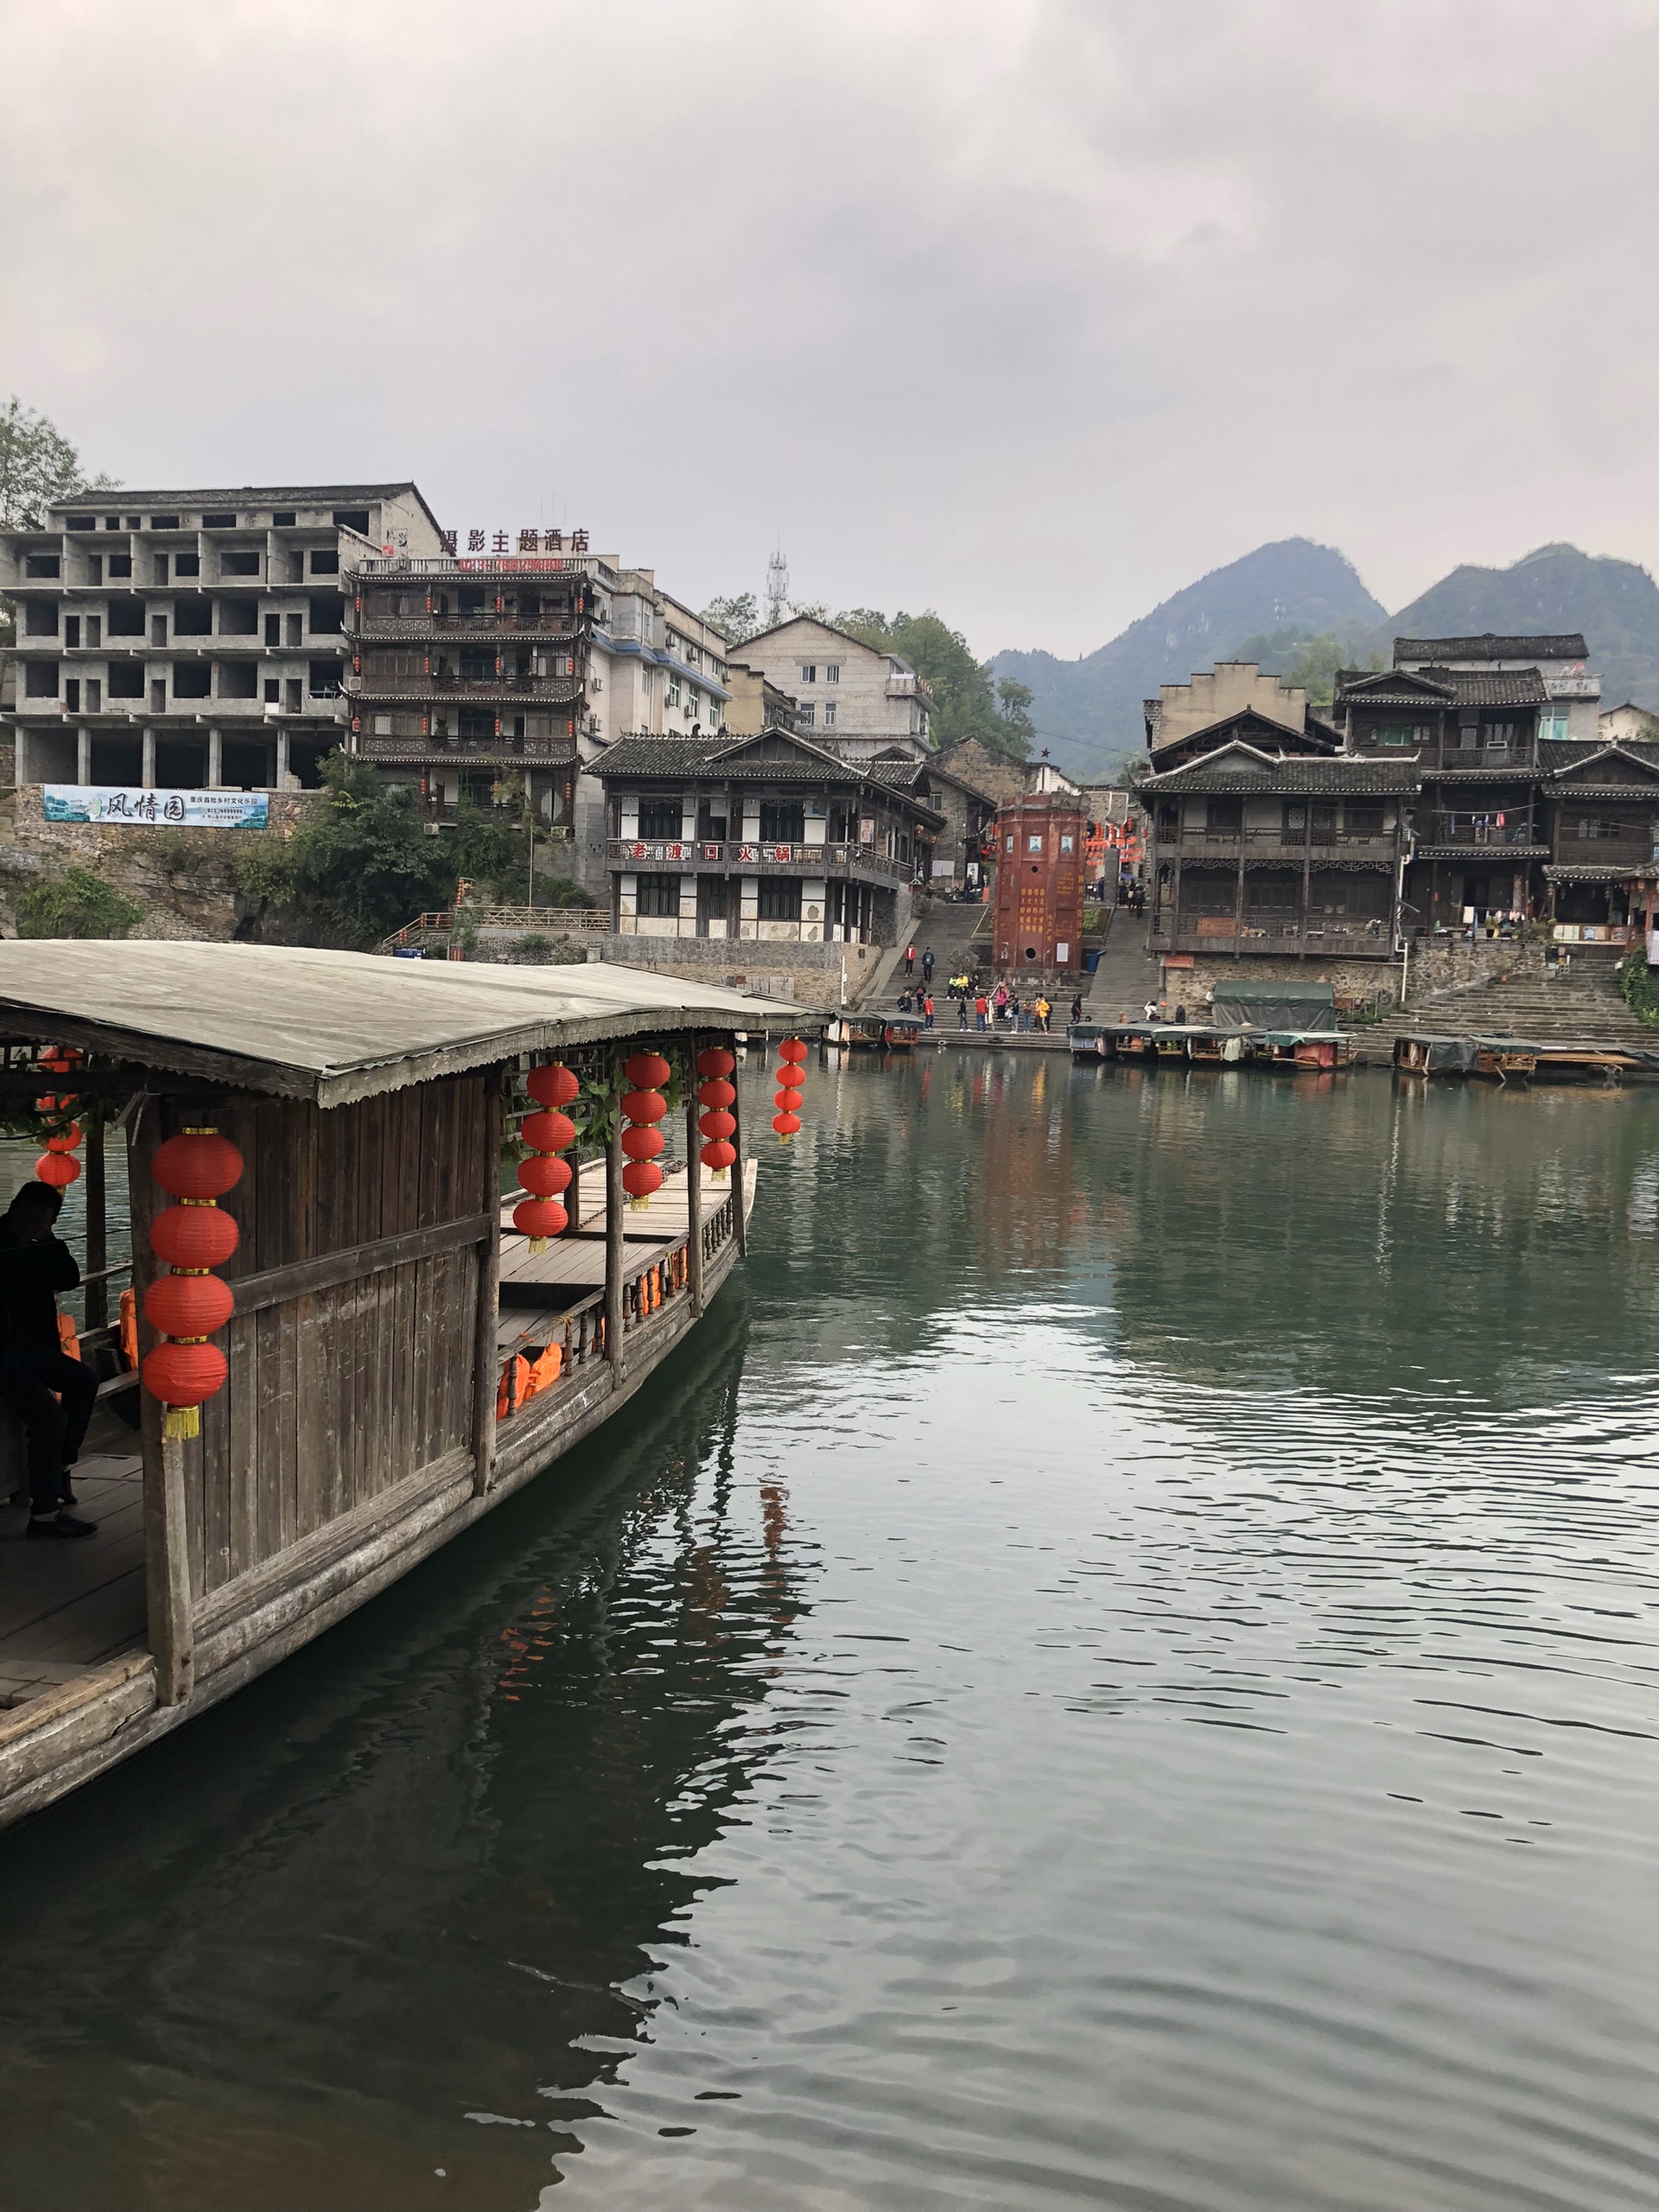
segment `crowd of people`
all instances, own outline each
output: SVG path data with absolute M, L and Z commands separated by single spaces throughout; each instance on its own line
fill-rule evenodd
M 987 1033 L 1050 1033 L 1056 1007 L 1041 985 L 1022 998 L 1017 984 L 1001 979 L 993 986 L 983 982 L 977 970 L 964 969 L 946 978 L 945 991 L 957 1007 L 957 1028 Z M 901 1014 L 920 1014 L 925 1031 L 935 1028 L 938 1009 L 932 987 L 936 962 L 931 948 L 919 953 L 912 944 L 906 948 L 898 1009 Z M 1071 999 L 1068 1019 L 1074 1024 L 1083 1018 L 1083 1000 L 1079 993 Z M 919 986 L 912 988 L 918 966 L 921 970 Z

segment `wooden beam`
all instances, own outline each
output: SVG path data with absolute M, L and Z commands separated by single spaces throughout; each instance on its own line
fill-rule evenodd
M 605 1295 L 606 1354 L 619 1384 L 625 1370 L 623 1306 L 624 1236 L 623 1216 L 625 1194 L 622 1184 L 621 1118 L 619 1099 L 613 1087 L 610 1101 L 613 1121 L 606 1156 L 607 1237 Z M 613 1079 L 616 1063 L 612 1057 L 607 1061 Z
M 701 1233 L 702 1214 L 698 1080 L 696 1062 L 702 1044 L 700 1035 L 694 1031 L 687 1041 L 689 1059 L 686 1111 L 687 1182 L 687 1217 L 688 1294 L 692 1316 L 701 1316 L 704 1309 L 702 1251 Z
M 313 1294 L 430 1255 L 499 1238 L 499 1205 L 490 1211 L 386 1237 L 229 1281 L 235 1293 L 237 1314 L 245 1315 L 301 1296 Z
M 157 1703 L 170 1707 L 188 1700 L 192 1685 L 193 1661 L 188 1558 L 182 1444 L 163 1442 L 162 1404 L 147 1390 L 140 1390 L 148 1642 L 155 1662 Z M 150 1248 L 149 1230 L 156 1209 L 153 1160 L 162 1135 L 160 1101 L 146 1096 L 134 1113 L 129 1133 L 129 1188 L 140 1364 L 159 1339 L 144 1313 L 144 1294 L 158 1272 Z
M 103 1107 L 98 1104 L 83 1116 L 85 1165 L 86 1258 L 85 1322 L 89 1330 L 108 1325 L 105 1117 Z
M 493 1481 L 497 1384 L 495 1334 L 499 1300 L 500 1248 L 500 1158 L 505 1114 L 503 1091 L 507 1077 L 504 1070 L 496 1069 L 486 1081 L 485 1124 L 484 1202 L 489 1224 L 488 1236 L 480 1249 L 475 1324 L 473 1430 L 473 1470 L 474 1495 L 483 1496 Z

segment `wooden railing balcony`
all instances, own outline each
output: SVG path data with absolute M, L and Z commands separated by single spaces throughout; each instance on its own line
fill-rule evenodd
M 482 639 L 532 637 L 570 647 L 584 639 L 588 625 L 585 618 L 575 622 L 568 612 L 522 616 L 505 612 L 491 611 L 475 615 L 414 613 L 405 616 L 391 616 L 365 612 L 353 633 L 365 642 L 398 640 L 414 637 L 474 636 Z
M 410 677 L 365 673 L 345 677 L 345 688 L 352 695 L 367 699 L 429 698 L 441 701 L 533 700 L 569 704 L 580 702 L 584 692 L 583 679 L 501 673 L 472 677 L 452 674 Z
M 1500 821 L 1497 813 L 1438 813 L 1418 818 L 1417 840 L 1419 851 L 1446 847 L 1543 850 L 1548 841 L 1528 813 L 1518 817 L 1505 810 Z
M 1238 923 L 1233 916 L 1166 916 L 1154 914 L 1147 938 L 1153 952 L 1190 951 L 1244 957 L 1280 954 L 1383 959 L 1392 957 L 1392 933 L 1388 922 L 1317 916 L 1304 924 L 1297 920 L 1268 922 L 1246 916 Z
M 1183 858 L 1229 858 L 1268 859 L 1298 865 L 1311 854 L 1316 867 L 1322 857 L 1392 861 L 1397 853 L 1395 832 L 1362 833 L 1316 830 L 1310 835 L 1273 827 L 1230 831 L 1192 830 L 1158 833 L 1156 842 L 1160 854 L 1179 853 Z

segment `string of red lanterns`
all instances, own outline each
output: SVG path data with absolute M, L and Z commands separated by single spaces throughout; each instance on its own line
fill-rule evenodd
M 200 1405 L 223 1387 L 229 1370 L 224 1352 L 207 1340 L 226 1325 L 234 1310 L 234 1291 L 208 1271 L 229 1261 L 240 1237 L 236 1221 L 219 1209 L 216 1201 L 240 1181 L 245 1164 L 238 1147 L 213 1128 L 192 1128 L 164 1141 L 156 1154 L 152 1169 L 158 1185 L 177 1201 L 156 1216 L 149 1231 L 151 1250 L 172 1272 L 149 1284 L 144 1297 L 145 1317 L 163 1338 L 142 1363 L 143 1385 L 166 1407 L 162 1435 L 172 1440 L 200 1434 Z
M 624 1075 L 632 1087 L 620 1099 L 620 1110 L 626 1124 L 620 1141 L 627 1161 L 621 1176 L 631 1209 L 647 1206 L 651 1194 L 661 1186 L 664 1176 L 657 1160 L 665 1144 L 662 1130 L 658 1127 L 669 1109 L 660 1087 L 672 1074 L 669 1061 L 658 1052 L 633 1054 L 624 1065 Z
M 796 1038 L 785 1039 L 779 1046 L 780 1062 L 777 1072 L 778 1089 L 774 1091 L 774 1104 L 779 1109 L 772 1122 L 781 1142 L 787 1142 L 802 1127 L 798 1111 L 805 1075 L 804 1066 L 808 1048 L 804 1042 Z
M 82 1133 L 77 1122 L 69 1121 L 47 1135 L 45 1154 L 35 1163 L 35 1179 L 56 1189 L 66 1190 L 80 1176 L 80 1163 L 73 1156 L 82 1142 Z M 72 1047 L 54 1047 L 41 1054 L 38 1065 L 44 1071 L 58 1075 L 70 1075 L 82 1055 Z M 49 1116 L 66 1114 L 77 1102 L 75 1096 L 48 1094 L 41 1096 L 37 1103 L 42 1114 Z
M 527 1116 L 520 1128 L 521 1141 L 531 1147 L 531 1156 L 519 1164 L 516 1179 L 529 1196 L 514 1209 L 514 1226 L 529 1237 L 531 1254 L 544 1252 L 549 1240 L 564 1232 L 569 1217 L 559 1198 L 571 1181 L 570 1163 L 556 1156 L 575 1141 L 575 1124 L 562 1109 L 579 1096 L 581 1083 L 572 1069 L 552 1062 L 530 1070 L 525 1088 L 540 1109 Z
M 701 1161 L 718 1179 L 724 1179 L 737 1157 L 734 1138 L 738 1125 L 733 1110 L 738 1095 L 730 1077 L 736 1065 L 734 1055 L 728 1049 L 716 1047 L 703 1051 L 696 1058 L 696 1070 L 701 1080 L 697 1095 L 700 1106 L 705 1109 L 699 1116 L 698 1128 L 706 1141 L 701 1149 Z

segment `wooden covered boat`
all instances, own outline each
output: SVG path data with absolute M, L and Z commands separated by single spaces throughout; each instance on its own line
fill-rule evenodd
M 920 1018 L 879 1011 L 868 1014 L 848 1014 L 835 1017 L 828 1025 L 825 1034 L 829 1042 L 844 1048 L 880 1051 L 911 1051 L 925 1027 Z
M 10 1548 L 0 1592 L 0 1823 L 42 1806 L 214 1703 L 320 1634 L 519 1488 L 626 1402 L 689 1332 L 745 1249 L 754 1171 L 741 1150 L 729 1182 L 679 1168 L 641 1211 L 626 1206 L 620 1122 L 566 1194 L 570 1229 L 534 1255 L 502 1198 L 504 1135 L 526 1063 L 559 1058 L 588 1080 L 614 1085 L 621 1060 L 648 1045 L 690 1060 L 800 1010 L 601 963 L 537 970 L 204 944 L 0 943 L 0 1083 L 16 1108 L 67 1082 L 40 1072 L 41 1045 L 79 1048 L 73 1084 L 93 1148 L 106 1115 L 126 1132 L 137 1306 L 159 1268 L 149 1253 L 157 1147 L 181 1129 L 211 1125 L 235 1141 L 246 1165 L 224 1206 L 239 1225 L 240 1244 L 221 1269 L 237 1307 L 221 1337 L 229 1379 L 201 1408 L 199 1436 L 167 1438 L 157 1400 L 135 1389 L 143 1419 L 76 1471 L 92 1539 Z M 699 1154 L 695 1083 L 687 1085 L 685 1156 Z M 140 1319 L 139 1358 L 158 1340 Z

